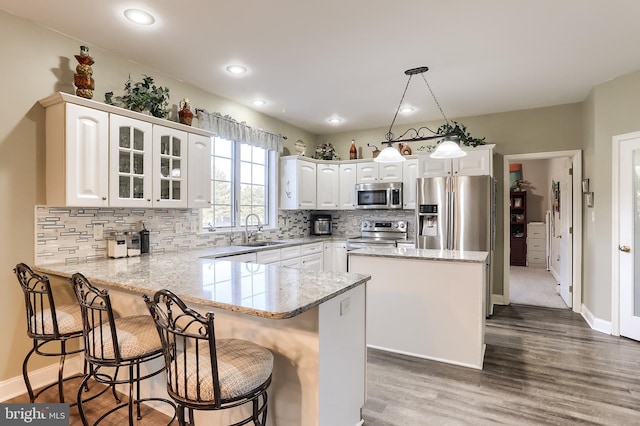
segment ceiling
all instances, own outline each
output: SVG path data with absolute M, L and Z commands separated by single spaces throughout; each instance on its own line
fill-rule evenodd
M 152 69 L 257 110 L 315 134 L 323 134 L 389 126 L 407 81 L 404 70 L 424 65 L 431 68 L 425 75 L 448 118 L 453 118 L 583 101 L 593 86 L 640 68 L 640 57 L 638 53 L 640 2 L 636 0 L 437 0 L 230 0 L 226 1 L 78 0 L 0 0 L 0 9 L 41 24 L 89 44 L 123 56 Z M 397 124 L 436 120 L 442 117 L 420 75 L 411 81 L 404 104 L 416 107 L 411 116 L 399 116 Z M 143 8 L 156 17 L 154 26 L 141 27 L 124 20 L 123 11 L 130 7 Z M 224 69 L 231 64 L 245 65 L 250 72 L 240 77 L 230 76 Z M 269 102 L 260 108 L 251 105 L 252 99 L 259 97 Z M 329 117 L 340 116 L 344 121 L 338 125 L 328 124 Z

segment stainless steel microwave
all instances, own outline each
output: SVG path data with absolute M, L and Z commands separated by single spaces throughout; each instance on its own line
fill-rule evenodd
M 355 209 L 402 209 L 403 205 L 403 186 L 402 182 L 385 182 L 383 183 L 367 183 L 355 185 Z

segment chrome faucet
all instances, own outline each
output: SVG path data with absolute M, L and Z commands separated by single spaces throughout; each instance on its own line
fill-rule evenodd
M 255 216 L 257 220 L 257 231 L 261 231 L 263 226 L 258 215 L 254 213 L 251 213 L 246 216 L 245 221 L 245 242 L 250 242 L 251 238 L 253 238 L 255 234 L 255 231 L 250 233 L 248 231 L 248 220 L 251 216 Z

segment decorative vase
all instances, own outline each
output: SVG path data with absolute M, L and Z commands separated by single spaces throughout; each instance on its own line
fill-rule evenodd
M 93 97 L 93 91 L 95 87 L 95 82 L 92 76 L 93 72 L 91 65 L 95 63 L 90 54 L 87 46 L 80 46 L 80 55 L 74 55 L 79 64 L 76 67 L 76 73 L 74 76 L 74 84 L 76 87 L 76 95 L 83 98 L 92 99 Z
M 193 117 L 193 113 L 191 112 L 188 98 L 184 98 L 180 103 L 180 109 L 178 113 L 179 117 L 179 122 L 186 125 L 191 126 Z

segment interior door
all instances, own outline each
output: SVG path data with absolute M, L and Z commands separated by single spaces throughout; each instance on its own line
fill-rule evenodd
M 560 295 L 570 309 L 572 306 L 573 296 L 572 292 L 573 288 L 573 254 L 572 250 L 573 244 L 572 224 L 573 213 L 572 209 L 573 205 L 573 182 L 572 175 L 568 173 L 572 166 L 571 158 L 567 158 L 563 170 L 567 171 L 561 182 L 560 195 L 561 193 L 560 203 L 562 203 L 561 212 L 561 222 L 562 229 L 561 233 L 560 250 L 561 261 L 560 264 Z
M 636 249 L 640 244 L 640 138 L 624 140 L 620 143 L 619 158 L 619 203 L 619 220 L 620 226 L 618 239 L 620 252 L 619 261 L 620 293 L 620 334 L 635 340 L 640 340 L 640 278 L 638 269 L 635 265 L 640 259 L 640 254 Z

